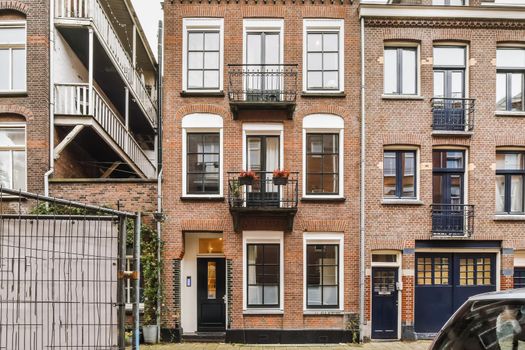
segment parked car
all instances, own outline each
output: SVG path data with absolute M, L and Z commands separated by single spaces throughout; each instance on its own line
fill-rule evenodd
M 429 350 L 525 350 L 525 288 L 487 293 L 471 296 L 446 323 L 436 337 Z

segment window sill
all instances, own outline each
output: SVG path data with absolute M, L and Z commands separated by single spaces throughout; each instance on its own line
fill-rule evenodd
M 315 197 L 312 196 L 308 197 L 303 197 L 301 198 L 301 202 L 339 202 L 341 203 L 346 201 L 346 197 L 321 197 Z
M 424 205 L 424 202 L 418 199 L 383 199 L 381 203 L 383 205 Z
M 224 91 L 181 91 L 180 94 L 181 97 L 224 97 L 225 95 Z
M 511 214 L 496 214 L 493 219 L 495 221 L 525 221 L 525 214 L 519 214 L 515 215 Z
M 424 100 L 424 97 L 419 95 L 387 95 L 383 94 L 382 97 L 383 100 Z
M 0 97 L 27 97 L 28 95 L 29 94 L 25 91 L 12 91 L 14 92 L 6 91 L 0 91 Z
M 308 92 L 306 91 L 301 93 L 301 97 L 310 97 L 314 98 L 318 97 L 327 98 L 345 98 L 346 94 L 343 92 Z
M 284 310 L 278 309 L 247 309 L 243 311 L 243 315 L 284 315 Z
M 344 311 L 339 309 L 310 309 L 306 310 L 303 310 L 303 315 L 310 315 L 325 316 L 344 315 Z
M 500 117 L 525 117 L 525 112 L 509 111 L 496 111 L 495 114 L 495 116 Z
M 452 136 L 456 137 L 460 136 L 469 137 L 473 135 L 474 133 L 471 131 L 458 131 L 438 130 L 434 130 L 436 131 L 432 131 L 432 135 L 435 136 Z
M 222 196 L 182 196 L 181 195 L 180 200 L 184 202 L 190 202 L 194 201 L 199 202 L 204 202 L 208 201 L 209 202 L 224 202 L 225 198 Z

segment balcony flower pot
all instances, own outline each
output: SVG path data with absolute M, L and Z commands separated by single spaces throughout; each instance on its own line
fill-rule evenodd
M 273 184 L 277 186 L 283 186 L 287 184 L 290 172 L 287 170 L 274 170 L 273 175 Z
M 145 343 L 150 344 L 156 344 L 157 342 L 157 325 L 144 325 L 142 328 L 144 340 Z
M 258 177 L 255 172 L 251 171 L 242 171 L 239 175 L 238 180 L 240 185 L 253 185 L 253 182 L 258 179 Z

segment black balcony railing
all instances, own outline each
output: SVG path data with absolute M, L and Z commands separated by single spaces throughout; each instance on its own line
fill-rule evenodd
M 472 131 L 474 126 L 475 99 L 459 98 L 432 98 L 431 100 L 433 117 L 433 130 L 438 131 Z
M 472 236 L 474 225 L 474 205 L 456 204 L 434 204 L 431 206 L 432 218 L 432 232 L 434 236 Z
M 401 5 L 420 5 L 422 4 L 422 0 L 389 0 L 388 3 L 388 4 Z
M 228 64 L 229 76 L 229 88 L 228 95 L 230 102 L 276 103 L 295 103 L 297 92 L 297 64 L 266 64 L 262 65 L 246 64 Z

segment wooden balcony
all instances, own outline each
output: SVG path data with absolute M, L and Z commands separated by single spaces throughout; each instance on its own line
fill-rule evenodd
M 148 119 L 152 126 L 156 126 L 157 120 L 157 113 L 156 102 L 148 92 L 139 75 L 133 66 L 133 61 L 125 49 L 110 20 L 104 9 L 98 0 L 55 0 L 55 21 L 57 26 L 68 28 L 84 28 L 87 26 L 92 26 L 94 32 L 128 87 L 131 93 L 138 103 L 143 113 Z
M 133 170 L 143 178 L 154 178 L 156 175 L 156 168 L 144 152 L 125 125 L 119 115 L 98 90 L 94 87 L 91 95 L 92 104 L 90 100 L 89 86 L 86 84 L 55 85 L 55 125 L 64 126 L 76 126 L 80 125 L 92 127 Z

